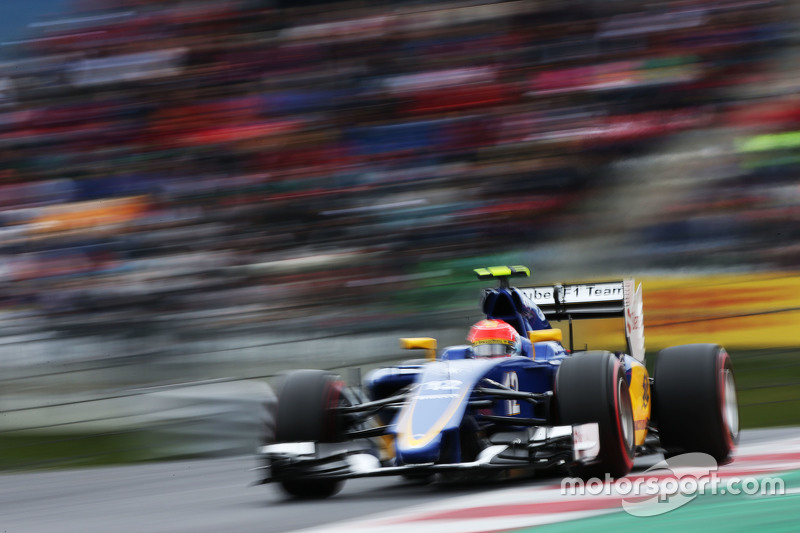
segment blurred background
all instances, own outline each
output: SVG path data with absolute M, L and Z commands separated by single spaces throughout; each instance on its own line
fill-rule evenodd
M 305 367 L 332 368 L 357 381 L 356 371 L 402 358 L 396 338 L 429 334 L 444 344 L 461 343 L 470 324 L 479 319 L 480 288 L 471 269 L 498 264 L 530 265 L 534 284 L 635 277 L 643 282 L 648 351 L 683 342 L 716 342 L 726 345 L 735 360 L 744 427 L 800 423 L 800 137 L 799 4 L 790 0 L 516 1 L 30 0 L 0 6 L 0 399 L 0 468 L 28 468 L 247 452 L 262 438 L 272 399 L 268 384 L 283 369 Z M 611 349 L 619 342 L 598 329 L 586 344 Z

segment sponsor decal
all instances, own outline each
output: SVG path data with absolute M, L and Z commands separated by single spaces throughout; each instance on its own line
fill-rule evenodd
M 455 390 L 460 388 L 463 382 L 459 380 L 442 380 L 438 381 L 433 381 L 427 382 L 423 384 L 423 389 L 426 390 L 440 391 L 447 390 Z
M 571 285 L 565 285 L 561 288 L 560 299 L 562 304 L 614 301 L 621 301 L 624 297 L 624 286 L 622 282 L 608 282 L 606 283 Z M 555 287 L 536 287 L 530 288 L 520 289 L 524 295 L 539 305 L 552 305 L 554 302 Z
M 516 391 L 519 391 L 519 380 L 516 372 L 512 371 L 504 373 L 503 385 Z M 520 414 L 521 410 L 519 403 L 516 399 L 510 399 L 506 401 L 508 415 L 515 415 Z
M 459 395 L 455 394 L 427 394 L 423 395 L 416 396 L 418 400 L 431 400 L 446 399 L 455 398 Z
M 511 340 L 507 339 L 483 339 L 477 340 L 472 342 L 473 346 L 482 345 L 489 345 L 500 344 L 512 346 L 515 343 Z

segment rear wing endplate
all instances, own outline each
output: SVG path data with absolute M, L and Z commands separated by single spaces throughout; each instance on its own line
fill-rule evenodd
M 620 281 L 542 286 L 516 289 L 524 296 L 538 306 L 548 319 L 559 321 L 586 318 L 625 318 L 625 332 L 630 355 L 640 361 L 645 361 L 644 337 L 643 306 L 641 284 L 637 287 L 633 279 Z

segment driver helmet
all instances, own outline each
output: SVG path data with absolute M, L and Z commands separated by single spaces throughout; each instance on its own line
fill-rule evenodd
M 501 320 L 486 319 L 472 325 L 466 340 L 471 344 L 474 356 L 483 358 L 496 357 L 502 357 L 521 354 L 521 342 L 519 333 L 509 324 Z

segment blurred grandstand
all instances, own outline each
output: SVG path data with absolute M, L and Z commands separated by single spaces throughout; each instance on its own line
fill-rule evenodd
M 431 311 L 430 298 L 414 299 L 414 290 L 446 281 L 458 259 L 506 255 L 547 276 L 627 272 L 667 268 L 755 269 L 796 267 L 798 190 L 795 130 L 800 116 L 794 60 L 796 32 L 793 4 L 777 1 L 588 2 L 584 1 L 426 2 L 280 3 L 256 0 L 82 0 L 61 18 L 38 20 L 22 39 L 5 45 L 16 57 L 0 66 L 0 264 L 3 317 L 58 328 L 85 328 L 169 319 L 201 326 L 240 320 L 266 325 L 301 315 L 306 327 L 371 322 Z M 783 141 L 758 141 L 759 135 L 783 133 Z
M 579 1 L 573 0 L 335 2 L 247 0 L 73 0 L 62 15 L 41 17 L 3 44 L 0 83 L 0 319 L 5 420 L 40 406 L 86 402 L 86 397 L 65 394 L 225 376 L 256 377 L 272 370 L 326 354 L 328 367 L 345 366 L 353 352 L 388 357 L 389 348 L 375 333 L 399 328 L 464 327 L 475 308 L 475 286 L 464 285 L 474 267 L 506 263 L 531 265 L 541 281 L 663 272 L 752 272 L 796 269 L 800 258 L 799 210 L 800 84 L 796 4 L 778 0 Z M 367 333 L 360 344 L 336 344 L 336 335 Z

